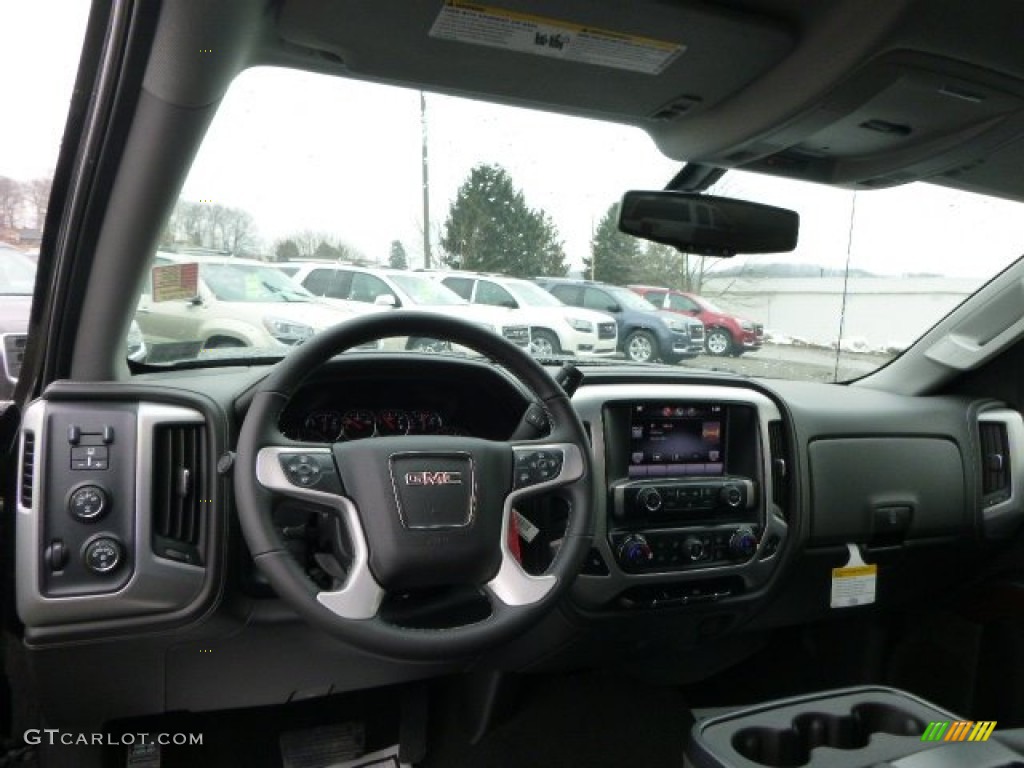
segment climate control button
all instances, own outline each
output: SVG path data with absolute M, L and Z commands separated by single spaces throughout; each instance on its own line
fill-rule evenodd
M 694 536 L 686 537 L 683 547 L 685 553 L 689 560 L 695 562 L 705 559 L 708 553 L 707 548 L 704 541 Z
M 748 559 L 753 556 L 757 549 L 758 543 L 758 539 L 752 529 L 746 527 L 737 529 L 730 539 L 729 544 L 729 551 L 731 556 L 736 559 Z
M 644 536 L 640 535 L 631 535 L 624 540 L 618 548 L 617 555 L 619 561 L 625 568 L 643 568 L 653 559 L 654 555 L 652 548 Z

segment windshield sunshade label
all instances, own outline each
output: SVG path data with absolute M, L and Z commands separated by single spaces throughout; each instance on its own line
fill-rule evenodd
M 447 0 L 430 31 L 430 37 L 491 47 L 653 75 L 659 74 L 687 49 L 684 45 L 619 33 L 457 0 Z

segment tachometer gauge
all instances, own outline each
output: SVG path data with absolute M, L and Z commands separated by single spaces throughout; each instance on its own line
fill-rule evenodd
M 405 411 L 394 409 L 386 409 L 378 412 L 377 417 L 377 430 L 380 435 L 403 435 L 408 433 L 410 428 L 410 420 L 408 415 Z
M 369 410 L 362 409 L 346 411 L 341 418 L 342 435 L 345 439 L 354 440 L 373 436 L 375 429 L 375 418 L 373 412 Z
M 305 418 L 303 424 L 303 439 L 316 441 L 333 442 L 339 439 L 342 429 L 342 417 L 337 411 L 323 410 L 311 411 Z
M 419 434 L 437 434 L 441 429 L 443 425 L 441 416 L 438 412 L 429 410 L 415 410 L 410 412 L 410 431 Z

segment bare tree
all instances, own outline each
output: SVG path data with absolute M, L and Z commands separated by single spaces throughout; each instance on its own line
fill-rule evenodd
M 34 179 L 23 184 L 24 195 L 34 214 L 35 227 L 41 230 L 44 224 L 52 185 L 52 178 L 47 177 Z
M 299 258 L 305 259 L 314 258 L 324 258 L 347 261 L 366 261 L 362 253 L 336 236 L 320 231 L 307 230 L 289 235 L 283 239 L 293 242 L 298 250 Z
M 19 222 L 19 214 L 23 198 L 22 185 L 16 180 L 6 177 L 0 176 L 0 227 L 7 228 L 15 228 Z
M 230 207 L 226 211 L 222 225 L 224 249 L 235 255 L 240 255 L 253 249 L 257 242 L 255 222 L 252 216 L 244 210 Z

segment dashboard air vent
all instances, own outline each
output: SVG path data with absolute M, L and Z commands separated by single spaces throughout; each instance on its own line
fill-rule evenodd
M 33 490 L 35 455 L 35 434 L 30 431 L 24 431 L 22 462 L 22 471 L 20 481 L 20 494 L 21 506 L 25 508 L 31 508 L 33 501 Z
M 789 492 L 791 471 L 790 470 L 790 463 L 782 421 L 772 421 L 768 424 L 772 488 L 772 500 L 783 512 L 788 518 Z
M 196 424 L 160 424 L 154 430 L 153 483 L 153 551 L 157 556 L 192 564 L 201 564 L 201 547 L 209 496 L 205 426 Z
M 1010 478 L 1009 441 L 1006 423 L 982 420 L 979 424 L 981 451 L 981 463 L 982 492 L 986 506 L 1008 500 L 1010 494 Z

